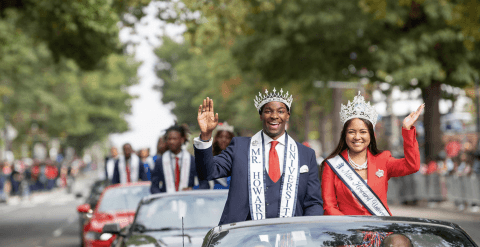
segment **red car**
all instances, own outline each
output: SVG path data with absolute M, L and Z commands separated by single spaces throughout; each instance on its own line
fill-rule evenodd
M 84 225 L 82 235 L 83 246 L 87 247 L 94 246 L 110 246 L 116 237 L 114 235 L 106 233 L 102 234 L 102 229 L 105 224 L 118 223 L 122 228 L 132 223 L 134 218 L 135 212 L 138 204 L 143 197 L 150 195 L 150 182 L 136 182 L 138 183 L 117 184 L 106 187 L 101 196 L 93 212 L 89 204 L 84 204 L 77 207 L 77 212 L 84 213 L 90 218 Z

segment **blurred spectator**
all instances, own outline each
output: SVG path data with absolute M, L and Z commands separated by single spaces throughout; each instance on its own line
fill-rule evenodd
M 127 183 L 139 181 L 143 180 L 147 180 L 145 174 L 144 169 L 139 169 L 144 166 L 142 165 L 139 157 L 135 153 L 132 147 L 129 143 L 123 144 L 123 151 L 124 155 L 119 158 L 118 167 L 117 165 L 112 179 L 112 183 L 116 184 L 117 183 Z
M 43 189 L 43 185 L 40 180 L 41 170 L 40 166 L 40 162 L 38 160 L 34 160 L 33 166 L 31 168 L 31 172 L 30 191 L 44 190 Z
M 151 181 L 151 172 L 154 168 L 155 163 L 153 157 L 150 156 L 150 150 L 149 148 L 145 148 L 140 150 L 140 158 L 144 171 L 147 181 Z
M 7 191 L 8 185 L 8 177 L 4 172 L 4 162 L 0 163 L 0 202 L 5 202 L 7 201 L 8 193 L 8 189 Z
M 156 155 L 153 156 L 153 160 L 155 163 L 157 159 L 162 156 L 164 152 L 165 152 L 169 149 L 168 148 L 166 144 L 166 141 L 165 136 L 161 136 L 158 140 L 157 145 L 157 151 Z
M 212 150 L 214 156 L 219 155 L 222 151 L 226 149 L 235 135 L 234 132 L 234 127 L 227 124 L 227 122 L 217 124 L 216 132 L 217 131 L 213 139 Z M 210 181 L 210 188 L 217 189 L 229 189 L 230 182 L 231 176 L 226 178 L 221 178 Z
M 48 159 L 46 162 L 45 172 L 45 176 L 47 180 L 47 190 L 49 190 L 53 189 L 56 185 L 56 179 L 58 175 L 59 174 L 58 169 L 52 161 Z
M 111 147 L 110 150 L 110 154 L 109 156 L 105 158 L 105 176 L 107 180 L 112 181 L 113 177 L 113 174 L 116 166 L 118 166 L 118 159 L 119 161 L 118 153 L 118 149 L 115 147 Z

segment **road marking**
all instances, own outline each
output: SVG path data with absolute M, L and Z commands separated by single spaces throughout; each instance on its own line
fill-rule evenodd
M 63 228 L 67 227 L 74 222 L 75 222 L 78 216 L 77 215 L 73 215 L 69 217 L 68 216 L 67 223 L 53 231 L 53 236 L 55 237 L 59 237 L 61 236 L 63 232 Z
M 0 213 L 5 214 L 7 214 L 16 210 L 20 208 L 14 207 L 10 207 L 12 208 L 7 208 L 3 210 L 0 210 Z
M 73 223 L 78 217 L 78 215 L 73 215 L 69 217 L 67 221 L 69 225 L 70 224 Z
M 57 229 L 53 232 L 53 236 L 55 237 L 57 237 L 61 236 L 62 232 L 63 233 L 62 227 Z

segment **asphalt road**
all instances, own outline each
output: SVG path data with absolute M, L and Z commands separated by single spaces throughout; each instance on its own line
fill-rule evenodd
M 80 232 L 76 207 L 84 202 L 83 198 L 78 199 L 73 195 L 76 193 L 68 194 L 63 190 L 57 190 L 53 192 L 36 195 L 27 201 L 15 200 L 10 201 L 8 205 L 4 204 L 0 204 L 0 245 L 8 247 L 11 246 L 45 246 L 54 247 L 58 246 L 67 247 L 79 246 L 80 240 Z M 459 212 L 452 209 L 438 208 L 431 208 L 396 206 L 390 205 L 392 213 L 396 216 L 404 216 L 428 218 L 453 222 L 459 224 L 472 238 L 480 245 L 480 213 L 463 212 Z M 77 187 L 74 191 L 82 191 L 85 195 L 85 192 L 94 179 L 85 179 L 77 183 Z
M 43 203 L 31 207 L 25 206 L 12 208 L 0 209 L 0 237 L 2 246 L 62 246 L 66 247 L 73 246 L 79 246 L 79 226 L 77 216 L 75 212 L 75 208 L 77 204 L 75 201 L 71 201 L 54 205 L 47 203 Z
M 64 189 L 57 189 L 51 192 L 35 194 L 31 196 L 29 200 L 17 198 L 11 198 L 8 204 L 0 204 L 0 246 L 12 246 L 19 247 L 23 246 L 34 247 L 41 247 L 45 246 L 52 247 L 75 247 L 80 245 L 80 229 L 76 207 L 84 202 L 85 198 L 75 198 L 75 193 L 80 192 L 86 194 L 95 176 L 91 175 L 77 180 L 73 190 L 75 192 L 68 195 Z

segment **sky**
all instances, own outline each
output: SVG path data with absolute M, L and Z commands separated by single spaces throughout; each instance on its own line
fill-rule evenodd
M 127 52 L 134 54 L 135 58 L 143 63 L 138 70 L 139 83 L 129 88 L 130 93 L 139 97 L 132 101 L 132 113 L 126 117 L 126 121 L 129 123 L 130 131 L 122 133 L 109 135 L 109 140 L 110 144 L 119 148 L 126 143 L 130 143 L 134 150 L 145 148 L 149 148 L 152 155 L 156 153 L 156 144 L 160 136 L 164 134 L 164 130 L 174 124 L 175 117 L 170 110 L 174 105 L 164 105 L 161 101 L 161 92 L 152 88 L 156 85 L 161 85 L 162 81 L 156 77 L 154 69 L 158 60 L 153 51 L 157 47 L 161 45 L 160 35 L 166 34 L 175 40 L 180 42 L 183 40 L 181 35 L 186 28 L 164 23 L 155 17 L 159 4 L 153 1 L 149 6 L 144 9 L 146 16 L 135 25 L 136 35 L 131 35 L 131 28 L 122 28 L 120 34 L 120 40 L 123 42 L 132 42 L 138 44 L 135 46 L 128 46 Z

